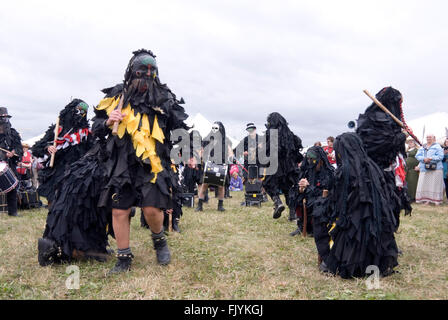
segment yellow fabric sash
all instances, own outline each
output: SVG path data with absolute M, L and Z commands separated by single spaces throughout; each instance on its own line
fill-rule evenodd
M 124 108 L 122 108 L 122 113 L 126 115 L 120 123 L 118 127 L 118 136 L 121 140 L 126 132 L 131 136 L 136 155 L 143 160 L 150 158 L 151 170 L 156 176 L 150 182 L 155 183 L 159 172 L 163 171 L 163 167 L 160 159 L 156 152 L 156 140 L 163 144 L 165 138 L 164 134 L 158 123 L 157 115 L 155 115 L 152 131 L 150 128 L 148 116 L 149 115 L 137 113 L 136 115 L 129 102 L 129 104 Z M 119 96 L 106 98 L 100 101 L 96 109 L 99 110 L 105 110 L 108 115 L 114 110 L 115 110 L 119 102 Z M 112 130 L 113 125 L 109 126 Z

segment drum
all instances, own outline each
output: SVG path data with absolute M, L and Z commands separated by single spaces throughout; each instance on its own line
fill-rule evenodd
M 9 166 L 4 162 L 0 162 L 0 193 L 7 193 L 14 189 L 17 185 L 18 184 L 18 180 Z
M 207 161 L 205 164 L 203 178 L 203 183 L 216 186 L 225 186 L 226 179 L 227 175 L 228 166 L 225 164 L 221 165 L 210 162 L 212 161 Z

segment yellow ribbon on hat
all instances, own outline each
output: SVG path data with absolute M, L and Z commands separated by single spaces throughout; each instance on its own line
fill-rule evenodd
M 165 138 L 164 134 L 158 123 L 157 115 L 155 115 L 152 130 L 150 130 L 148 115 L 139 113 L 134 111 L 129 103 L 126 107 L 122 109 L 122 113 L 126 115 L 119 124 L 117 135 L 121 140 L 126 132 L 130 135 L 137 157 L 141 158 L 142 160 L 149 159 L 151 164 L 151 170 L 155 175 L 151 182 L 151 183 L 155 183 L 159 172 L 163 171 L 163 167 L 160 159 L 156 152 L 156 140 L 163 144 Z M 119 96 L 115 97 L 107 98 L 102 99 L 96 108 L 98 110 L 105 110 L 108 115 L 114 110 L 115 110 L 119 102 Z M 112 130 L 112 125 L 110 127 Z

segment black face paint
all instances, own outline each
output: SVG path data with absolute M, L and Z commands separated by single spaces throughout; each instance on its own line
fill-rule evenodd
M 138 56 L 137 56 L 135 60 L 133 62 L 131 68 L 132 71 L 134 76 L 138 78 L 155 78 L 157 75 L 157 66 L 155 58 L 148 54 L 142 54 Z
M 4 116 L 0 117 L 0 123 L 9 123 L 9 118 L 7 117 L 2 117 Z
M 147 54 L 142 54 L 138 56 L 133 62 L 131 67 L 132 75 L 132 84 L 137 87 L 137 91 L 140 93 L 143 93 L 149 89 L 150 85 L 157 76 L 157 67 L 155 59 L 151 55 Z
M 310 151 L 307 152 L 306 156 L 308 164 L 312 167 L 316 166 L 318 162 L 319 158 L 314 152 L 310 150 Z

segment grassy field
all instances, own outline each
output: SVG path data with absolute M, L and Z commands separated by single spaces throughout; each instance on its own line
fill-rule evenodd
M 263 204 L 262 208 L 248 208 L 239 206 L 243 194 L 233 193 L 233 198 L 225 202 L 227 211 L 223 213 L 216 212 L 217 201 L 213 198 L 202 213 L 197 213 L 187 207 L 181 222 L 182 234 L 170 234 L 169 243 L 172 253 L 172 263 L 164 268 L 157 265 L 149 231 L 140 227 L 139 219 L 133 218 L 131 229 L 131 248 L 135 256 L 132 272 L 112 277 L 105 277 L 106 272 L 116 263 L 114 258 L 105 263 L 91 262 L 76 262 L 80 270 L 80 289 L 70 290 L 66 288 L 66 265 L 39 267 L 37 260 L 37 239 L 42 235 L 46 217 L 46 210 L 21 211 L 22 217 L 16 218 L 0 215 L 0 299 L 448 299 L 448 209 L 446 205 L 438 208 L 414 205 L 413 216 L 402 217 L 400 230 L 396 237 L 403 254 L 399 259 L 398 273 L 380 280 L 380 289 L 369 290 L 364 279 L 348 280 L 327 276 L 318 272 L 315 246 L 313 238 L 290 237 L 288 233 L 295 229 L 295 225 L 287 221 L 286 213 L 278 220 L 272 220 L 272 203 Z M 116 250 L 116 242 L 111 238 L 111 247 Z

